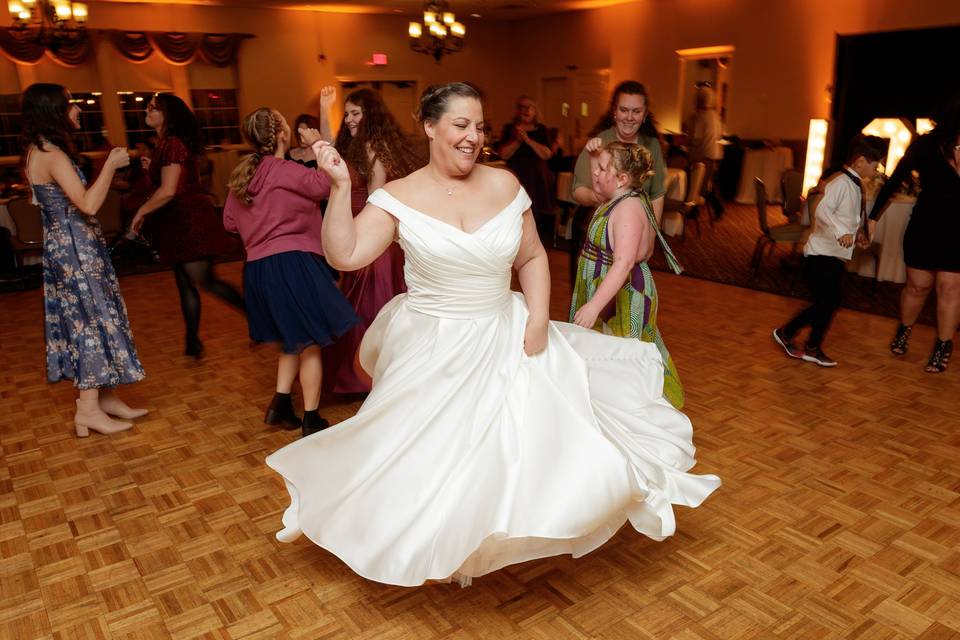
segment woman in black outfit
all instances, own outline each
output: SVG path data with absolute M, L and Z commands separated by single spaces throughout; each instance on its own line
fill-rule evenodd
M 873 238 L 876 223 L 890 198 L 912 171 L 919 173 L 921 191 L 912 212 L 903 241 L 904 258 L 907 266 L 907 281 L 901 295 L 900 324 L 890 348 L 895 355 L 905 354 L 910 333 L 929 293 L 936 285 L 937 297 L 937 339 L 925 371 L 938 374 L 946 369 L 953 347 L 953 336 L 960 321 L 960 249 L 957 244 L 960 237 L 960 99 L 937 120 L 937 126 L 930 133 L 916 138 L 910 145 L 890 178 L 881 190 L 870 214 L 869 235 Z

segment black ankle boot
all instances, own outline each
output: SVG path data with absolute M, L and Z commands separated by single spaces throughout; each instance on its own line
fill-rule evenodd
M 264 419 L 265 423 L 271 425 L 278 425 L 285 429 L 291 430 L 301 427 L 302 421 L 295 415 L 291 395 L 288 393 L 275 393 L 275 394 L 266 412 Z
M 329 427 L 330 425 L 328 421 L 320 416 L 318 410 L 313 410 L 305 411 L 302 426 L 302 437 L 306 437 Z

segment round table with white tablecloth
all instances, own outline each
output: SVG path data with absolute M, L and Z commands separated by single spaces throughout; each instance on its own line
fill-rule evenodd
M 855 272 L 864 277 L 875 278 L 879 281 L 886 281 L 901 283 L 906 281 L 906 267 L 903 254 L 903 239 L 916 199 L 908 196 L 899 195 L 892 198 L 885 211 L 877 223 L 872 246 L 868 250 L 855 249 L 853 256 L 846 264 L 847 271 Z M 807 203 L 804 203 L 801 224 L 809 225 L 810 221 Z M 873 204 L 873 199 L 866 201 L 866 210 L 871 211 Z
M 771 149 L 749 149 L 745 151 L 736 198 L 736 202 L 743 204 L 756 204 L 756 196 L 754 179 L 759 178 L 763 181 L 766 188 L 768 202 L 782 202 L 782 196 L 781 181 L 784 171 L 793 168 L 793 154 L 791 149 L 787 147 L 775 147 Z
M 687 173 L 685 169 L 680 168 L 668 167 L 666 171 L 665 190 L 665 198 L 671 200 L 686 201 L 687 192 Z
M 908 196 L 895 196 L 890 202 L 877 223 L 873 241 L 876 246 L 867 251 L 855 250 L 853 257 L 847 264 L 847 269 L 866 277 L 874 277 L 879 281 L 886 281 L 901 283 L 906 281 L 906 268 L 903 252 L 903 239 L 916 199 Z M 872 210 L 873 200 L 867 200 L 867 211 Z

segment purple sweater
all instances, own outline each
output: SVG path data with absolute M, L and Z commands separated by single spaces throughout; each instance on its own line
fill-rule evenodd
M 263 158 L 246 189 L 252 198 L 251 205 L 242 204 L 231 190 L 228 196 L 223 210 L 223 224 L 226 229 L 241 236 L 247 255 L 247 261 L 253 261 L 283 252 L 302 251 L 322 255 L 321 232 L 322 214 L 319 202 L 330 194 L 330 181 L 327 175 L 294 162 L 270 156 Z

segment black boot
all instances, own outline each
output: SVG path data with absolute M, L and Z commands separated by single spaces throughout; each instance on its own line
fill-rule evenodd
M 302 426 L 302 437 L 306 437 L 329 427 L 330 425 L 328 421 L 319 415 L 318 409 L 305 411 Z
M 277 392 L 274 396 L 266 412 L 264 419 L 265 423 L 271 425 L 278 425 L 285 429 L 291 430 L 301 427 L 302 421 L 295 415 L 291 395 L 288 393 L 281 393 Z

